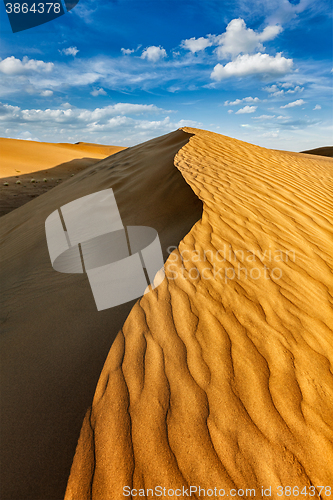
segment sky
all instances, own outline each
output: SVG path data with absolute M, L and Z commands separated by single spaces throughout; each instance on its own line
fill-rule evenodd
M 201 128 L 265 147 L 283 150 L 300 151 L 332 144 L 332 9 L 330 0 L 103 0 L 81 0 L 70 12 L 45 24 L 12 34 L 4 3 L 0 3 L 1 42 L 0 49 L 0 136 L 47 142 L 88 142 L 113 145 L 132 146 L 184 126 Z

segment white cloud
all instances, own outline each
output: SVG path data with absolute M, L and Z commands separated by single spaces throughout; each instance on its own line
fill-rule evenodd
M 17 137 L 17 139 L 21 139 L 29 141 L 39 141 L 39 138 L 37 137 L 33 137 L 30 131 L 25 131 L 21 133 L 19 137 Z
M 285 93 L 291 93 L 302 92 L 304 89 L 304 87 L 297 86 L 293 89 L 286 90 L 288 91 Z
M 266 26 L 261 33 L 255 32 L 252 28 L 247 28 L 244 20 L 240 18 L 229 21 L 225 32 L 219 35 L 208 35 L 205 37 L 185 39 L 181 43 L 181 47 L 186 49 L 194 53 L 201 51 L 211 46 L 216 46 L 215 51 L 220 58 L 225 58 L 230 56 L 233 58 L 242 53 L 250 53 L 256 50 L 264 51 L 263 42 L 273 40 L 282 31 L 282 27 L 277 24 Z
M 132 145 L 172 131 L 180 127 L 187 126 L 197 127 L 203 124 L 194 121 L 181 119 L 177 121 L 172 121 L 169 116 L 153 120 L 148 119 L 148 115 L 155 114 L 164 115 L 170 112 L 152 105 L 145 105 L 125 103 L 120 103 L 102 108 L 92 110 L 75 108 L 61 109 L 22 109 L 18 107 L 0 103 L 0 120 L 8 137 L 18 137 L 25 133 L 26 138 L 37 137 L 42 141 L 73 142 L 81 141 L 96 142 L 107 144 Z M 142 117 L 128 115 L 144 115 Z
M 258 106 L 250 106 L 246 105 L 246 106 L 240 109 L 235 113 L 238 114 L 243 114 L 254 113 L 256 111 L 257 107 Z
M 41 92 L 40 95 L 44 97 L 51 97 L 53 95 L 53 91 L 49 90 L 45 90 Z
M 121 51 L 123 55 L 129 55 L 135 51 L 135 49 L 129 49 L 121 48 Z
M 234 110 L 230 109 L 228 111 L 229 114 L 233 113 L 233 111 Z
M 79 51 L 77 48 L 77 47 L 72 46 L 74 47 L 69 47 L 65 49 L 60 50 L 60 52 L 66 55 L 71 55 L 75 57 L 76 55 Z
M 116 104 L 107 106 L 103 108 L 97 108 L 93 110 L 82 109 L 65 106 L 65 109 L 20 109 L 19 107 L 6 104 L 0 104 L 0 120 L 11 120 L 18 121 L 22 123 L 36 122 L 41 124 L 47 122 L 50 126 L 55 123 L 66 123 L 70 124 L 77 123 L 81 123 L 93 124 L 98 123 L 102 124 L 115 117 L 119 118 L 125 115 L 135 115 L 157 113 L 171 113 L 153 105 L 122 103 Z
M 322 107 L 318 104 L 317 103 L 313 109 L 314 110 L 320 110 L 321 108 Z
M 249 103 L 261 102 L 259 101 L 261 100 L 257 97 L 253 98 L 254 97 L 246 97 L 241 99 L 237 99 L 234 101 L 225 101 L 224 104 L 226 106 L 231 106 L 238 105 L 244 102 Z
M 289 82 L 285 82 L 287 83 L 280 83 L 265 87 L 262 89 L 273 95 L 275 97 L 279 97 L 285 94 L 292 94 L 298 92 L 303 92 L 304 88 Z M 288 89 L 289 90 L 284 90 L 284 89 Z
M 251 117 L 255 120 L 263 121 L 275 118 L 275 115 L 267 115 L 263 114 L 265 115 L 261 115 L 257 117 Z
M 297 106 L 299 106 L 305 104 L 305 101 L 302 99 L 298 99 L 298 100 L 291 102 L 283 106 L 280 106 L 281 109 L 290 108 Z
M 257 49 L 262 51 L 264 48 L 261 42 L 272 40 L 282 31 L 282 27 L 278 25 L 267 26 L 261 33 L 256 33 L 253 29 L 247 28 L 243 19 L 239 18 L 237 19 L 233 19 L 228 25 L 225 32 L 219 36 L 219 45 L 216 51 L 218 56 L 222 58 L 229 56 L 234 57 L 242 53 L 250 53 Z
M 252 75 L 280 76 L 286 74 L 291 70 L 293 63 L 293 59 L 287 59 L 279 53 L 274 57 L 267 54 L 263 54 L 259 52 L 259 53 L 252 55 L 244 54 L 246 55 L 239 55 L 235 60 L 228 63 L 224 66 L 219 63 L 215 66 L 213 71 L 211 74 L 211 78 L 217 81 L 221 81 L 223 79 L 231 77 L 242 77 Z
M 17 75 L 24 74 L 32 72 L 51 72 L 54 66 L 53 63 L 45 63 L 44 61 L 38 60 L 30 59 L 26 56 L 23 57 L 22 61 L 19 59 L 17 59 L 13 56 L 4 59 L 0 61 L 0 72 L 1 72 L 7 75 Z
M 203 37 L 201 37 L 197 39 L 193 37 L 194 38 L 187 39 L 182 41 L 180 45 L 181 45 L 181 47 L 186 49 L 194 53 L 201 51 L 208 47 L 212 46 L 212 39 L 211 41 L 209 34 L 207 38 Z
M 91 95 L 95 97 L 99 95 L 105 95 L 103 96 L 107 95 L 107 92 L 102 88 L 97 88 L 99 89 L 94 89 L 91 93 Z
M 311 4 L 313 0 L 300 0 L 296 5 L 288 1 L 290 0 L 283 0 L 285 1 L 280 1 L 276 4 L 278 7 L 275 11 L 268 19 L 269 22 L 274 23 L 285 23 L 296 17 L 296 15 L 302 12 Z
M 263 88 L 263 90 L 267 91 L 268 93 L 272 93 L 277 91 L 279 90 L 277 85 L 275 83 L 274 85 L 268 86 Z
M 286 82 L 280 85 L 284 88 L 291 88 L 295 85 L 294 84 L 290 82 Z
M 143 51 L 141 57 L 142 59 L 146 59 L 151 62 L 156 62 L 161 59 L 165 58 L 167 55 L 165 49 L 160 46 L 150 46 Z

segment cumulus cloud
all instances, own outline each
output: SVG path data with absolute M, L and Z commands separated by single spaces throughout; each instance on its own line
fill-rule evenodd
M 187 39 L 182 41 L 181 43 L 181 47 L 190 51 L 194 53 L 201 51 L 207 48 L 208 47 L 212 46 L 213 43 L 210 35 L 208 35 L 207 38 L 203 37 L 201 37 L 197 39 L 193 37 L 194 38 Z
M 281 87 L 286 88 L 291 88 L 295 85 L 294 84 L 290 82 L 286 82 L 282 84 L 281 83 Z
M 40 137 L 40 140 L 49 140 L 61 142 L 75 142 L 84 140 L 88 142 L 112 143 L 130 145 L 164 134 L 183 126 L 198 126 L 203 125 L 195 121 L 181 119 L 173 122 L 168 115 L 157 119 L 149 119 L 149 115 L 155 114 L 164 115 L 171 112 L 152 105 L 146 105 L 126 103 L 121 103 L 92 110 L 69 107 L 54 109 L 23 109 L 19 107 L 0 103 L 0 121 L 8 136 L 14 131 L 14 136 L 17 137 L 29 129 L 29 134 Z
M 250 53 L 256 50 L 263 50 L 264 48 L 262 42 L 273 40 L 282 30 L 282 27 L 278 25 L 267 26 L 260 34 L 251 29 L 246 27 L 245 21 L 240 18 L 234 19 L 228 24 L 225 33 L 219 36 L 218 43 L 220 44 L 216 50 L 218 56 L 224 58 L 228 56 L 234 57 L 241 53 L 245 54 Z
M 263 90 L 267 91 L 268 93 L 272 93 L 278 91 L 278 87 L 275 83 L 274 85 L 264 87 Z
M 263 54 L 259 52 L 259 53 L 252 55 L 247 54 L 238 56 L 235 60 L 228 63 L 224 66 L 218 62 L 210 76 L 213 80 L 220 81 L 223 79 L 233 77 L 241 77 L 253 75 L 282 76 L 291 70 L 293 63 L 293 59 L 287 59 L 279 53 L 274 57 L 267 54 Z
M 1 72 L 7 75 L 18 75 L 25 74 L 33 72 L 51 72 L 54 66 L 54 63 L 46 63 L 40 60 L 30 59 L 25 55 L 22 60 L 18 59 L 13 56 L 11 56 L 0 61 L 0 72 Z
M 279 97 L 285 94 L 291 94 L 299 92 L 303 92 L 304 88 L 289 82 L 285 82 L 287 83 L 279 83 L 269 86 L 263 88 L 263 90 L 267 91 L 269 93 L 274 97 Z M 284 90 L 287 89 L 289 90 Z
M 17 139 L 20 140 L 34 141 L 38 141 L 41 140 L 37 137 L 33 137 L 33 133 L 32 135 L 30 131 L 25 131 L 21 133 Z
M 230 21 L 226 28 L 225 32 L 219 35 L 212 35 L 210 34 L 205 37 L 185 39 L 181 43 L 181 47 L 195 53 L 212 46 L 216 46 L 215 52 L 219 58 L 224 58 L 229 57 L 233 58 L 242 53 L 245 54 L 251 53 L 257 50 L 264 51 L 263 43 L 272 40 L 282 31 L 282 27 L 277 24 L 266 26 L 262 32 L 256 32 L 252 29 L 247 27 L 245 21 L 241 17 Z
M 290 93 L 303 92 L 304 88 L 305 87 L 295 86 L 294 89 L 290 89 L 286 91 L 286 93 Z
M 252 106 L 246 105 L 246 106 L 238 110 L 235 114 L 245 114 L 254 113 L 256 111 L 257 107 L 258 106 Z
M 313 109 L 314 110 L 320 110 L 321 108 L 322 107 L 318 104 L 317 103 Z
M 297 106 L 299 106 L 305 104 L 305 101 L 302 99 L 298 99 L 298 100 L 291 102 L 283 106 L 280 106 L 281 109 L 290 108 Z
M 241 99 L 237 99 L 234 101 L 225 101 L 224 104 L 226 106 L 231 106 L 238 105 L 244 102 L 249 103 L 261 102 L 259 101 L 261 100 L 257 97 L 253 98 L 254 97 L 246 97 Z
M 121 48 L 121 51 L 123 55 L 129 55 L 135 51 L 135 49 L 129 49 Z
M 76 55 L 79 51 L 77 48 L 77 47 L 72 46 L 74 47 L 69 47 L 61 50 L 59 51 L 65 55 L 71 55 L 75 57 Z
M 53 91 L 49 90 L 45 90 L 41 92 L 40 95 L 44 97 L 51 97 L 53 95 Z
M 150 46 L 143 51 L 141 57 L 142 59 L 146 59 L 151 62 L 156 62 L 166 57 L 168 55 L 167 54 L 164 48 L 160 46 Z
M 91 91 L 91 95 L 95 97 L 99 95 L 105 95 L 103 96 L 107 95 L 107 93 L 103 88 L 99 88 L 97 89 L 93 89 L 95 90 Z
M 63 123 L 74 124 L 85 123 L 90 124 L 99 123 L 101 124 L 114 117 L 120 117 L 126 115 L 135 115 L 157 113 L 168 113 L 170 112 L 152 105 L 124 103 L 117 103 L 117 104 L 91 110 L 75 108 L 66 106 L 66 109 L 22 109 L 16 106 L 12 106 L 7 104 L 0 104 L 0 120 L 10 120 L 18 121 L 22 123 L 35 122 L 41 123 L 45 122 L 52 126 L 52 123 Z

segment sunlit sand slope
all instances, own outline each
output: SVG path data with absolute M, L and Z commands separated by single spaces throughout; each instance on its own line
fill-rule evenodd
M 47 143 L 23 140 L 0 138 L 0 153 L 1 157 L 0 178 L 5 178 L 17 175 L 23 175 L 30 172 L 35 172 L 54 167 L 62 163 L 71 161 L 71 160 L 85 157 L 102 159 L 125 148 L 114 146 L 108 146 L 85 143 L 72 144 L 58 143 Z
M 212 133 L 185 128 L 194 135 L 175 157 L 175 164 L 204 205 L 203 215 L 165 263 L 167 277 L 159 287 L 136 303 L 112 347 L 99 380 L 92 406 L 86 415 L 67 487 L 66 500 L 86 500 L 124 499 L 123 486 L 146 490 L 158 486 L 174 489 L 191 486 L 222 489 L 228 494 L 230 489 L 255 489 L 255 498 L 264 498 L 260 487 L 271 488 L 271 499 L 289 498 L 280 487 L 303 487 L 301 498 L 314 498 L 313 486 L 333 486 L 333 365 L 332 194 L 333 160 L 272 151 Z M 190 498 L 210 498 L 198 493 Z M 180 498 L 170 492 L 165 498 Z M 243 498 L 241 492 L 233 498 Z

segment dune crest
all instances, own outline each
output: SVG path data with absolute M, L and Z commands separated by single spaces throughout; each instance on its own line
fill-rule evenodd
M 202 216 L 202 203 L 173 164 L 175 155 L 189 140 L 190 134 L 179 130 L 121 151 L 80 171 L 60 184 L 0 218 L 0 325 L 0 372 L 1 387 L 0 396 L 1 428 L 0 498 L 4 500 L 58 500 L 64 496 L 72 462 L 85 413 L 92 400 L 102 368 L 111 346 L 136 300 L 102 311 L 97 310 L 88 279 L 86 274 L 65 274 L 57 272 L 52 268 L 45 235 L 45 220 L 53 212 L 65 204 L 82 197 L 109 188 L 113 189 L 123 224 L 127 226 L 148 226 L 157 230 L 162 245 L 164 262 L 169 255 L 168 246 L 176 246 Z
M 112 346 L 100 377 L 92 404 L 85 417 L 65 496 L 66 500 L 124 499 L 123 486 L 145 490 L 159 486 L 174 489 L 196 485 L 202 488 L 255 489 L 255 498 L 264 498 L 261 488 L 271 488 L 271 499 L 288 498 L 279 494 L 278 486 L 308 488 L 301 498 L 312 498 L 310 486 L 333 485 L 333 439 L 333 331 L 332 228 L 333 160 L 269 150 L 216 134 L 186 127 L 184 132 L 194 134 L 175 157 L 175 164 L 203 204 L 203 215 L 170 256 L 165 265 L 167 279 L 155 290 L 136 303 Z M 194 492 L 190 498 L 210 498 Z M 163 498 L 178 498 L 175 494 Z

